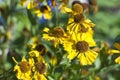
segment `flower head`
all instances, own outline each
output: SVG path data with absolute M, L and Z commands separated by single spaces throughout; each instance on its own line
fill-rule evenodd
M 83 14 L 76 14 L 72 16 L 71 17 L 68 22 L 67 29 L 69 33 L 74 33 L 72 32 L 79 33 L 85 33 L 92 30 L 92 26 L 93 27 L 96 25 L 90 21 L 90 20 L 85 18 Z
M 68 54 L 67 58 L 68 56 L 68 59 L 72 60 L 73 59 L 76 57 L 78 58 L 81 65 L 90 65 L 94 62 L 98 55 L 97 53 L 90 49 L 90 47 L 95 46 L 95 43 L 93 39 L 91 38 L 93 37 L 88 37 L 90 36 L 79 34 L 81 35 L 73 35 L 71 36 L 75 36 L 66 41 L 65 40 L 63 46 L 64 44 L 64 48 L 67 52 Z
M 17 61 L 17 64 L 14 68 L 14 70 L 16 73 L 17 78 L 20 79 L 27 80 L 29 80 L 27 79 L 32 80 L 31 78 L 31 74 L 32 74 L 31 70 L 34 65 L 34 60 L 31 58 L 27 61 L 24 56 L 21 61 L 21 62 L 18 63 Z M 16 60 L 13 58 L 15 62 L 16 62 Z
M 45 28 L 44 31 L 46 33 L 43 34 L 43 38 L 49 41 L 53 41 L 54 42 L 54 46 L 57 46 L 58 44 L 62 44 L 62 43 L 66 36 L 66 34 L 63 29 L 59 27 L 55 27 L 54 29 L 50 30 L 49 28 Z

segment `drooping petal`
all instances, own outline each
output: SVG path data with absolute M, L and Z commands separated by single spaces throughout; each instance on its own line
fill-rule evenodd
M 115 59 L 115 62 L 119 64 L 120 64 L 120 57 L 119 57 Z

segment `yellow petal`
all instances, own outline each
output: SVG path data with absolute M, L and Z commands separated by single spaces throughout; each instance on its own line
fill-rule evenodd
M 43 14 L 45 19 L 51 19 L 52 17 L 53 16 L 49 13 L 45 13 Z
M 87 61 L 85 56 L 84 53 L 79 53 L 78 57 L 81 65 L 87 65 Z
M 96 60 L 96 59 L 98 55 L 97 53 L 91 50 L 86 53 L 86 57 L 90 65 L 91 64 Z
M 75 58 L 76 57 L 78 53 L 76 51 L 72 50 L 71 52 L 68 52 L 68 54 L 67 58 L 71 60 Z
M 109 50 L 108 52 L 109 54 L 120 53 L 120 51 L 118 50 Z
M 115 59 L 115 62 L 119 64 L 120 64 L 120 57 L 119 57 Z

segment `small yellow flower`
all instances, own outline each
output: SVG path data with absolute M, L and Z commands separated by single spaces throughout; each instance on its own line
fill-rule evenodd
M 40 9 L 35 9 L 34 12 L 37 16 L 38 18 L 42 18 L 43 17 L 48 20 L 52 18 L 51 8 L 47 5 L 43 5 L 45 6 L 41 6 Z
M 62 44 L 62 43 L 66 37 L 66 34 L 63 29 L 59 27 L 55 27 L 55 28 L 51 30 L 47 28 L 44 29 L 45 34 L 44 32 L 43 37 L 45 40 L 52 41 L 53 41 L 55 48 L 58 44 Z
M 23 57 L 21 62 L 18 63 L 13 57 L 13 59 L 17 64 L 16 66 L 15 64 L 14 70 L 16 73 L 16 75 L 18 79 L 27 80 L 32 80 L 31 75 L 32 74 L 31 70 L 34 65 L 34 60 L 31 58 L 30 57 L 28 61 L 24 58 L 26 57 Z

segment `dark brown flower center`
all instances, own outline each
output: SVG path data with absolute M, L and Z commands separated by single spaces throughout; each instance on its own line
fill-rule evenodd
M 58 38 L 63 37 L 64 33 L 63 29 L 59 27 L 54 28 L 51 32 L 50 30 L 50 33 L 49 35 L 51 36 L 58 37 Z
M 73 3 L 72 10 L 78 13 L 83 13 L 83 8 L 81 4 L 77 3 L 75 3 L 74 5 Z
M 86 52 L 89 48 L 89 44 L 85 41 L 79 41 L 78 43 L 77 41 L 76 48 L 79 52 Z
M 46 50 L 46 48 L 41 44 L 37 44 L 35 48 L 35 50 L 39 51 L 40 53 L 41 51 L 41 55 L 45 54 Z
M 40 10 L 43 14 L 45 11 L 46 10 L 48 10 L 47 6 L 42 6 L 41 5 Z
M 78 23 L 82 21 L 84 18 L 83 14 L 76 14 L 74 17 L 74 22 Z
M 21 72 L 24 73 L 28 72 L 31 68 L 31 64 L 30 66 L 29 62 L 25 61 L 23 61 L 18 64 L 20 67 Z
M 47 70 L 45 64 L 41 62 L 37 62 L 35 65 L 36 69 L 40 74 L 44 74 L 46 71 Z

